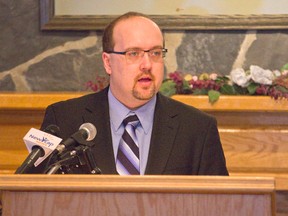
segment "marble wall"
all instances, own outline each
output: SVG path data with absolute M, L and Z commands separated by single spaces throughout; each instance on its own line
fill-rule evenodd
M 10 1 L 0 0 L 0 91 L 30 92 L 37 91 L 85 91 L 85 83 L 90 80 L 94 81 L 96 77 L 107 77 L 103 68 L 101 58 L 101 31 L 41 31 L 39 21 L 39 1 L 31 0 Z M 168 52 L 166 59 L 166 73 L 177 70 L 194 74 L 199 74 L 203 72 L 216 72 L 220 74 L 229 74 L 232 68 L 239 67 L 246 69 L 253 64 L 268 69 L 279 69 L 287 62 L 288 30 L 254 31 L 225 31 L 164 31 Z

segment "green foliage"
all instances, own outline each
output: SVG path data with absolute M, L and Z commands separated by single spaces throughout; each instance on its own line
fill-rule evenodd
M 162 84 L 160 88 L 160 92 L 164 95 L 168 97 L 172 96 L 172 95 L 176 94 L 176 84 L 171 80 L 165 80 Z
M 229 95 L 235 95 L 236 93 L 235 88 L 232 86 L 227 84 L 223 84 L 225 85 L 221 86 L 220 91 L 222 94 Z
M 206 89 L 196 89 L 193 91 L 193 95 L 207 95 L 208 94 L 208 90 Z
M 183 90 L 186 91 L 191 89 L 188 81 L 184 80 L 183 81 Z
M 288 70 L 288 63 L 284 65 L 281 69 L 281 71 Z
M 276 89 L 282 92 L 287 93 L 288 93 L 288 89 L 283 86 L 275 86 L 275 90 Z
M 220 92 L 219 91 L 211 90 L 209 92 L 208 90 L 208 95 L 209 101 L 212 105 L 214 102 L 215 104 L 216 100 L 217 102 L 220 96 Z
M 248 85 L 247 89 L 250 95 L 254 95 L 256 91 L 259 86 L 259 84 L 253 83 L 252 83 Z

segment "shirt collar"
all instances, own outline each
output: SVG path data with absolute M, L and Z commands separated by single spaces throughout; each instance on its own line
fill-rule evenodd
M 140 107 L 135 110 L 130 110 L 114 97 L 109 87 L 108 96 L 109 108 L 110 116 L 110 120 L 116 132 L 118 131 L 121 125 L 123 120 L 129 115 L 132 113 L 134 113 L 137 115 L 140 122 L 144 130 L 145 134 L 147 134 L 149 130 L 152 126 L 153 125 L 154 113 L 156 102 L 156 95 L 152 97 L 152 99 L 147 102 L 147 103 Z

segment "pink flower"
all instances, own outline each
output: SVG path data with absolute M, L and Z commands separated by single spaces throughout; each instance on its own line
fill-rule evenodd
M 195 81 L 199 80 L 198 79 L 198 78 L 195 74 L 193 77 L 192 75 L 192 80 Z
M 282 73 L 282 75 L 287 75 L 288 74 L 288 70 L 283 70 Z

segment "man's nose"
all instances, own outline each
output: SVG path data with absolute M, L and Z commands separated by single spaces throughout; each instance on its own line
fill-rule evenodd
M 140 65 L 141 69 L 150 69 L 152 65 L 152 61 L 151 57 L 150 57 L 148 52 L 145 52 L 141 60 L 141 61 Z

